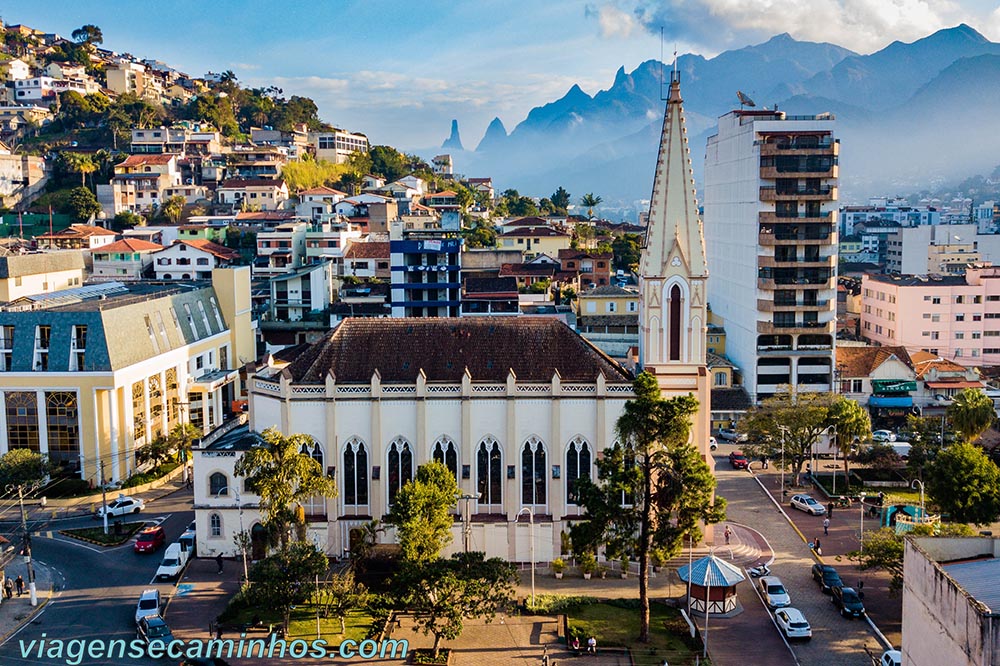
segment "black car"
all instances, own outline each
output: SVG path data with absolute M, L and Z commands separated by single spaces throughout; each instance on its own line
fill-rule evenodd
M 843 583 L 835 568 L 829 565 L 821 564 L 816 563 L 812 567 L 812 576 L 821 586 L 822 593 L 830 593 L 833 587 L 843 587 Z
M 835 587 L 831 589 L 832 602 L 840 609 L 840 612 L 843 617 L 853 617 L 860 618 L 865 616 L 865 609 L 859 594 L 852 587 Z

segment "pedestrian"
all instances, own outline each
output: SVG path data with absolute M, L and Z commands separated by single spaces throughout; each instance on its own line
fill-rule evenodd
M 832 517 L 834 507 L 834 503 L 832 501 L 828 503 L 827 512 L 828 517 Z
M 830 521 L 829 517 L 825 517 L 823 521 L 824 536 L 828 535 L 828 531 L 830 523 Z
M 765 456 L 763 459 L 763 469 L 768 469 L 769 467 L 769 462 L 767 457 Z
M 223 556 L 220 552 L 215 559 L 218 569 L 217 574 L 223 574 Z
M 729 526 L 727 525 L 724 532 L 725 540 L 726 545 L 729 545 L 732 533 L 732 532 Z
M 597 651 L 596 647 L 597 645 L 596 637 L 592 636 L 587 639 L 587 652 L 596 655 Z
M 821 544 L 821 540 L 817 537 L 814 542 L 814 548 L 817 555 L 822 555 Z
M 11 599 L 13 597 L 14 585 L 13 579 L 7 577 L 4 583 L 4 592 L 7 599 Z
M 857 589 L 859 592 L 863 589 L 864 585 L 864 581 L 861 579 L 859 579 Z
M 22 596 L 24 591 L 24 580 L 19 574 L 15 580 L 15 584 L 18 596 Z

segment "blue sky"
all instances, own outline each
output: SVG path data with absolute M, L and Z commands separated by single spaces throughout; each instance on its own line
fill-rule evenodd
M 451 118 L 458 118 L 465 148 L 474 148 L 492 118 L 499 115 L 510 132 L 532 107 L 558 98 L 575 82 L 590 94 L 609 86 L 618 67 L 629 69 L 660 54 L 659 26 L 667 35 L 666 50 L 710 54 L 763 41 L 782 31 L 799 39 L 833 42 L 866 54 L 896 39 L 908 41 L 965 21 L 994 41 L 1000 41 L 1000 13 L 995 0 L 595 0 L 588 2 L 573 0 L 423 0 L 408 3 L 379 0 L 290 0 L 280 3 L 257 0 L 177 0 L 155 3 L 144 0 L 31 0 L 7 6 L 2 20 L 67 35 L 85 22 L 101 26 L 107 49 L 160 59 L 194 75 L 231 68 L 246 85 L 279 85 L 287 95 L 300 94 L 315 98 L 325 121 L 368 134 L 375 143 L 387 143 L 408 149 L 430 148 L 447 138 Z

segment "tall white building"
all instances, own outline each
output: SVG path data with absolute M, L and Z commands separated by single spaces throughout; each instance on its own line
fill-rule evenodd
M 704 224 L 709 264 L 714 268 L 708 283 L 709 303 L 714 316 L 723 319 L 727 334 L 727 355 L 741 367 L 746 389 L 755 400 L 774 393 L 780 385 L 795 384 L 805 391 L 828 391 L 833 386 L 837 256 L 836 212 L 839 142 L 833 138 L 833 117 L 828 114 L 816 116 L 787 116 L 782 112 L 766 110 L 739 110 L 720 117 L 718 133 L 709 138 L 706 150 Z

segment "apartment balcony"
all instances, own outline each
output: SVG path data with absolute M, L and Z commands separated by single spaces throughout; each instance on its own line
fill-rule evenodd
M 832 268 L 836 266 L 836 257 L 832 256 L 809 258 L 777 258 L 773 256 L 758 256 L 758 267 L 765 268 Z
M 757 321 L 757 333 L 774 335 L 781 334 L 805 334 L 826 333 L 833 334 L 836 322 L 833 320 L 826 322 L 807 322 L 803 321 L 791 322 L 781 322 Z
M 812 170 L 793 171 L 781 170 L 776 167 L 760 167 L 760 179 L 799 178 L 839 178 L 839 165 L 831 165 L 826 167 Z
M 814 245 L 812 246 L 836 245 L 839 241 L 837 233 L 833 232 L 818 235 L 814 233 L 762 233 L 758 234 L 758 245 L 763 246 Z
M 835 223 L 835 211 L 824 212 L 818 215 L 804 212 L 798 212 L 793 214 L 783 213 L 780 214 L 774 211 L 761 211 L 759 214 L 759 222 L 768 224 L 783 223 L 799 225 L 805 223 L 826 223 L 832 225 Z
M 776 280 L 772 278 L 757 278 L 758 289 L 764 290 L 787 289 L 805 289 L 830 290 L 836 288 L 836 279 L 833 277 L 821 280 L 817 280 L 810 278 L 801 278 Z
M 760 156 L 839 156 L 839 141 L 830 140 L 817 143 L 813 142 L 806 143 L 792 142 L 783 143 L 772 142 L 760 143 Z
M 775 301 L 768 299 L 757 299 L 757 310 L 763 312 L 788 311 L 799 311 L 803 312 L 810 311 L 828 311 L 830 308 L 831 301 L 827 299 L 811 301 Z
M 760 200 L 764 202 L 781 201 L 830 201 L 838 199 L 838 188 L 829 184 L 817 187 L 783 188 L 779 190 L 774 186 L 761 186 L 760 191 Z

